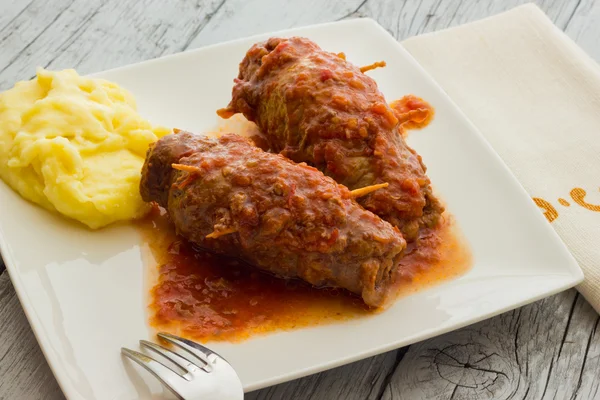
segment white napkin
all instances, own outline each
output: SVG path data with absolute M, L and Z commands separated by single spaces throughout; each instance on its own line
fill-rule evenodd
M 533 198 L 584 270 L 585 280 L 577 288 L 599 313 L 600 305 L 600 67 L 548 19 L 542 11 L 534 5 L 529 4 L 490 18 L 458 27 L 406 40 L 403 45 L 443 88 L 484 135 Z

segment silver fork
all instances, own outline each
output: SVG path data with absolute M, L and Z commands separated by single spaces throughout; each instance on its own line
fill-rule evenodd
M 147 370 L 157 378 L 180 399 L 187 400 L 199 399 L 204 400 L 239 400 L 244 398 L 241 381 L 232 366 L 223 358 L 209 349 L 193 341 L 166 333 L 158 333 L 160 338 L 185 351 L 186 357 L 161 345 L 144 340 L 140 340 L 140 346 L 161 355 L 181 368 L 185 373 L 177 372 L 148 355 L 126 348 L 121 348 L 121 353 Z

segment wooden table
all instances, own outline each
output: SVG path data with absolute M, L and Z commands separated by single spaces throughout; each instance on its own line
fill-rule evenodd
M 31 78 L 37 65 L 52 69 L 74 68 L 85 74 L 249 35 L 311 24 L 365 16 L 375 19 L 399 40 L 415 35 L 457 25 L 482 18 L 516 6 L 525 1 L 393 0 L 352 0 L 342 1 L 298 0 L 196 0 L 111 0 L 97 1 L 75 0 L 0 0 L 0 91 L 9 88 L 15 81 Z M 597 330 L 600 317 L 574 289 L 451 333 L 332 370 L 248 394 L 247 399 L 600 399 L 600 335 Z M 7 275 L 4 271 L 0 277 L 0 399 L 60 399 L 64 398 L 37 344 Z M 600 60 L 600 3 L 593 0 L 544 0 L 537 2 L 551 19 L 594 58 Z

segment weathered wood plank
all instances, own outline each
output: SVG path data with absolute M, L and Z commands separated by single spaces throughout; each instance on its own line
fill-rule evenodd
M 380 398 L 388 383 L 392 373 L 404 354 L 407 348 L 403 350 L 394 351 L 340 367 L 335 369 L 254 392 L 246 396 L 246 400 L 313 399 L 375 400 Z
M 526 0 L 488 1 L 429 0 L 400 2 L 392 0 L 311 1 L 289 0 L 283 1 L 201 0 L 194 2 L 182 0 L 112 0 L 89 2 L 83 0 L 25 1 L 0 0 L 0 90 L 11 86 L 14 81 L 31 77 L 37 64 L 55 69 L 75 67 L 82 73 L 97 71 L 204 45 L 258 33 L 357 16 L 368 16 L 375 19 L 399 39 L 464 23 L 494 14 L 526 2 Z M 478 398 L 521 399 L 571 398 L 586 399 L 599 398 L 600 342 L 597 335 L 598 317 L 582 297 L 571 290 L 467 328 L 399 350 L 249 394 L 248 399 L 308 398 L 313 399 L 474 399 Z M 59 399 L 63 398 L 37 345 L 5 272 L 0 279 L 0 399 Z M 600 3 L 590 0 L 545 0 L 537 2 L 553 21 L 594 57 L 600 60 Z
M 448 28 L 497 14 L 523 4 L 531 2 L 527 0 L 486 1 L 427 0 L 415 2 L 410 1 L 399 3 L 390 1 L 382 2 L 375 0 L 368 0 L 357 10 L 356 15 L 369 17 L 375 19 L 393 35 L 400 40 L 419 34 L 426 33 Z M 565 28 L 573 16 L 579 2 L 575 1 L 549 0 L 534 1 L 549 17 L 561 30 Z
M 5 1 L 2 5 L 2 13 L 0 13 L 0 35 L 4 34 L 3 27 L 5 27 L 12 21 L 18 17 L 23 13 L 30 7 L 34 0 L 28 1 L 11 0 L 13 1 Z
M 159 0 L 132 1 L 112 0 L 90 2 L 83 0 L 33 0 L 32 6 L 0 29 L 0 46 L 2 50 L 0 61 L 0 90 L 10 87 L 16 80 L 27 79 L 34 75 L 36 65 L 52 69 L 76 68 L 83 74 L 112 68 L 186 50 L 191 42 L 209 21 L 214 12 L 223 4 L 223 0 L 201 0 L 194 2 L 179 0 L 167 2 Z
M 596 60 L 600 62 L 600 2 L 593 0 L 581 0 L 578 5 L 567 22 L 564 27 L 565 32 L 573 39 L 589 54 Z
M 328 1 L 314 0 L 287 0 L 283 2 L 276 0 L 253 1 L 239 0 L 228 0 L 199 34 L 191 43 L 190 48 L 198 47 L 266 32 L 270 32 L 295 27 L 333 21 L 344 17 L 360 6 L 364 0 L 332 0 Z
M 382 399 L 444 398 L 463 399 L 567 399 L 572 398 L 589 399 L 594 397 L 598 387 L 598 350 L 600 346 L 600 339 L 596 333 L 599 317 L 587 302 L 572 289 L 544 300 L 468 327 L 412 346 L 397 367 Z
M 24 314 L 8 276 L 6 272 L 0 275 L 0 400 L 25 399 L 49 399 L 54 400 L 65 399 L 38 345 Z

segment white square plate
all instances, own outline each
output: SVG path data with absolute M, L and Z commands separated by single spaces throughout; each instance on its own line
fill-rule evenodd
M 408 141 L 423 156 L 433 183 L 462 229 L 473 251 L 474 266 L 465 276 L 400 299 L 388 310 L 374 316 L 335 324 L 266 335 L 235 344 L 213 343 L 209 346 L 229 360 L 238 372 L 246 391 L 258 389 L 380 353 L 456 329 L 574 286 L 584 278 L 577 264 L 533 202 L 485 140 L 433 80 L 389 34 L 372 20 L 362 19 L 278 32 L 280 36 L 303 35 L 315 41 L 326 50 L 345 53 L 350 61 L 361 66 L 384 58 L 389 66 L 371 72 L 389 101 L 411 92 L 428 100 L 436 109 L 436 118 L 429 127 L 411 136 Z M 141 375 L 119 356 L 120 346 L 136 347 L 139 339 L 150 338 L 146 312 L 147 294 L 140 236 L 132 226 L 124 225 L 93 232 L 51 214 L 19 198 L 5 185 L 0 183 L 0 247 L 15 288 L 39 342 L 66 396 L 70 399 L 122 399 L 163 397 L 163 388 L 145 374 Z M 261 35 L 96 74 L 131 89 L 137 99 L 141 113 L 155 123 L 202 133 L 217 125 L 216 109 L 227 104 L 238 64 L 251 44 L 272 35 Z

